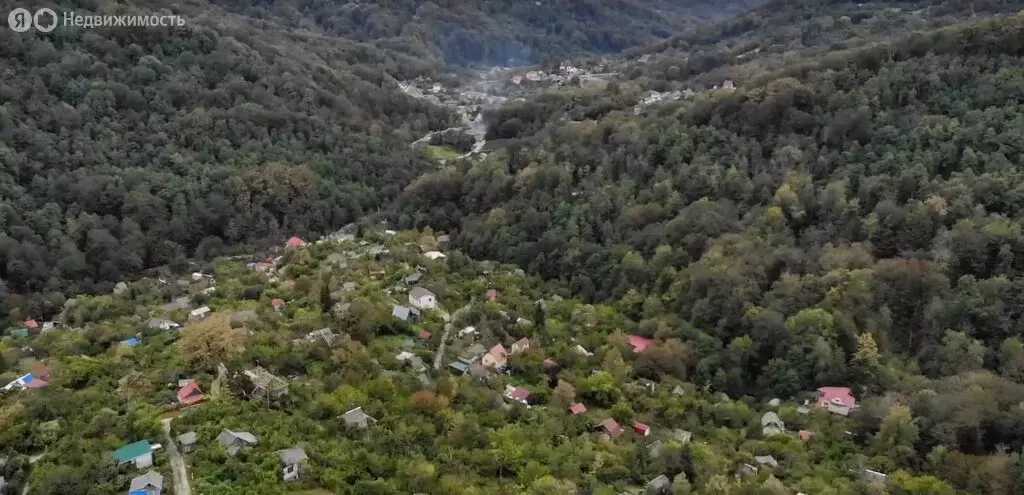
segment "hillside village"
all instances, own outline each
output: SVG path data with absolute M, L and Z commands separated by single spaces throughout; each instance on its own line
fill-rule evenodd
M 858 401 L 841 383 L 790 400 L 756 404 L 707 392 L 671 372 L 679 340 L 644 335 L 612 307 L 586 305 L 563 297 L 565 291 L 527 276 L 516 267 L 475 261 L 447 248 L 448 236 L 385 230 L 358 239 L 345 231 L 311 243 L 294 236 L 277 252 L 254 261 L 222 260 L 179 281 L 141 280 L 105 296 L 78 298 L 56 321 L 5 330 L 3 354 L 25 372 L 9 373 L 0 413 L 5 459 L 38 456 L 34 465 L 5 473 L 7 486 L 30 484 L 41 493 L 72 481 L 59 479 L 59 470 L 83 471 L 81 482 L 103 487 L 90 493 L 188 493 L 176 485 L 187 479 L 195 493 L 228 493 L 229 485 L 249 493 L 285 493 L 302 487 L 340 493 L 409 493 L 504 493 L 504 478 L 537 493 L 566 493 L 562 488 L 591 486 L 599 493 L 671 493 L 699 473 L 768 478 L 803 491 L 800 474 L 787 472 L 788 463 L 814 454 L 821 445 L 852 441 L 844 425 Z M 884 482 L 886 476 L 851 458 L 845 460 L 847 483 Z M 746 439 L 723 449 L 721 434 L 745 434 Z M 55 397 L 69 396 L 76 407 L 61 411 Z M 393 449 L 413 449 L 400 460 L 386 458 Z M 569 451 L 583 465 L 560 465 Z M 186 474 L 176 478 L 172 467 L 179 459 Z M 96 460 L 87 462 L 75 452 L 94 453 Z

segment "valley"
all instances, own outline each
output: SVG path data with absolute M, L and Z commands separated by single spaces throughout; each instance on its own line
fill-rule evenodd
M 54 33 L 0 31 L 0 377 L 0 493 L 403 494 L 593 495 L 646 494 L 1013 495 L 1024 476 L 1024 232 L 1024 17 L 1020 0 L 688 3 L 648 0 L 553 2 L 295 2 L 71 3 L 84 12 L 167 11 L 190 21 L 178 30 L 72 29 Z

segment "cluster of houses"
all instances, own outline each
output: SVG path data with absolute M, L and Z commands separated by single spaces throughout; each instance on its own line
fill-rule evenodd
M 453 374 L 484 378 L 493 373 L 506 373 L 509 357 L 536 347 L 529 338 L 522 338 L 507 347 L 500 342 L 488 348 L 476 341 L 447 366 Z M 392 314 L 397 320 L 418 321 L 423 313 L 438 307 L 437 295 L 417 284 L 408 291 L 408 305 L 394 305 Z M 837 415 L 848 416 L 858 405 L 850 387 L 820 387 L 813 405 Z M 288 393 L 288 382 L 260 367 L 243 371 L 253 385 L 250 396 L 276 398 Z M 153 453 L 163 447 L 144 440 L 124 446 L 111 454 L 118 465 L 133 464 L 138 470 L 150 468 L 153 463 Z M 639 437 L 649 437 L 653 431 L 650 425 L 634 420 L 627 430 L 613 418 L 606 417 L 595 424 L 601 436 L 611 442 L 630 430 Z M 278 451 L 282 466 L 281 477 L 285 482 L 299 479 L 308 458 L 303 448 L 293 447 Z M 231 455 L 258 445 L 258 439 L 250 432 L 224 429 L 215 440 Z M 50 369 L 41 365 L 3 387 L 2 391 L 42 388 L 49 384 Z M 163 489 L 163 477 L 153 469 L 131 480 L 129 495 L 160 495 Z M 186 407 L 200 404 L 205 397 L 197 381 L 186 379 L 178 382 L 177 406 Z M 776 412 L 768 411 L 761 418 L 762 434 L 766 437 L 787 434 L 786 425 Z M 357 406 L 340 417 L 351 428 L 365 429 L 377 421 Z M 501 395 L 509 402 L 530 407 L 531 392 L 527 387 L 507 385 Z M 426 384 L 427 364 L 413 352 L 402 351 L 395 357 L 419 374 Z M 303 340 L 332 346 L 339 337 L 329 327 L 307 333 Z M 627 343 L 635 354 L 645 353 L 656 343 L 653 339 L 637 335 L 627 335 Z M 174 439 L 183 453 L 195 452 L 198 438 L 196 432 L 187 432 Z M 668 493 L 672 482 L 662 474 L 647 484 L 647 494 Z M 275 273 L 281 261 L 281 257 L 249 264 L 250 269 L 271 275 Z M 147 323 L 150 329 L 175 330 L 183 327 L 177 323 L 164 318 L 153 318 Z M 231 315 L 231 326 L 241 326 L 257 317 L 255 311 L 240 311 Z M 667 433 L 666 437 L 685 444 L 691 440 L 692 433 L 676 428 Z M 761 467 L 776 468 L 780 463 L 770 455 L 754 456 L 754 463 Z M 204 306 L 189 311 L 189 321 L 200 321 L 211 314 L 210 307 Z M 588 407 L 579 401 L 568 406 L 567 413 L 573 416 L 588 415 Z M 468 326 L 457 332 L 460 339 L 480 338 L 476 327 Z M 292 237 L 285 244 L 285 249 L 297 249 L 308 245 L 302 238 Z M 191 298 L 185 297 L 170 303 L 174 310 L 191 308 Z M 443 259 L 445 254 L 422 245 L 425 257 L 431 260 Z M 404 279 L 409 286 L 422 280 L 422 272 L 418 270 Z M 338 299 L 357 288 L 355 282 L 345 282 Z M 653 455 L 665 446 L 661 439 L 646 446 Z M 496 302 L 500 295 L 496 289 L 488 289 L 485 295 L 487 301 Z M 35 320 L 26 320 L 23 334 L 41 327 Z M 747 463 L 740 465 L 740 473 L 756 473 L 759 468 Z M 634 384 L 653 390 L 657 383 L 639 378 Z M 124 347 L 139 345 L 141 335 L 120 342 Z M 270 305 L 279 312 L 286 305 L 283 299 L 273 299 Z M 584 356 L 594 356 L 585 347 L 576 344 L 574 351 Z M 865 469 L 865 476 L 884 480 L 886 475 Z M 796 410 L 801 414 L 810 414 L 812 404 L 806 403 Z M 797 435 L 806 442 L 813 433 L 802 429 Z M 337 255 L 330 264 L 346 264 L 345 256 Z M 422 341 L 431 339 L 431 332 L 421 331 L 418 336 Z M 549 358 L 544 361 L 545 368 L 555 368 L 558 364 Z M 672 394 L 683 395 L 683 389 L 677 385 Z M 350 234 L 340 234 L 339 239 L 351 240 Z M 769 405 L 778 407 L 778 398 Z
M 560 63 L 558 67 L 550 72 L 535 70 L 515 73 L 508 80 L 512 85 L 519 86 L 525 83 L 534 83 L 547 82 L 557 84 L 569 84 L 575 77 L 582 83 L 586 83 L 599 80 L 604 81 L 617 74 L 613 72 L 607 72 L 608 61 L 603 61 L 593 68 L 593 70 L 575 66 L 567 62 Z
M 162 448 L 161 444 L 151 444 L 147 439 L 123 446 L 110 454 L 118 465 L 132 464 L 137 469 L 146 469 L 153 466 L 153 453 Z M 223 429 L 216 439 L 217 444 L 223 448 L 229 456 L 233 456 L 244 449 L 256 446 L 259 442 L 255 435 L 247 431 L 238 431 Z M 304 465 L 308 458 L 304 450 L 299 447 L 292 447 L 276 452 L 282 464 L 282 480 L 287 482 L 299 479 Z M 152 469 L 145 473 L 132 479 L 129 488 L 129 495 L 160 495 L 163 490 L 163 476 Z M 197 432 L 191 431 L 180 435 L 174 440 L 182 453 L 188 454 L 196 451 L 198 440 Z
M 44 364 L 38 364 L 29 372 L 19 377 L 0 388 L 1 392 L 9 392 L 21 390 L 31 390 L 44 388 L 48 386 L 51 378 L 51 372 L 49 367 Z

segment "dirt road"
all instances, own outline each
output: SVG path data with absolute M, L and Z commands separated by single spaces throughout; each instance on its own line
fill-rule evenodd
M 440 307 L 439 308 L 441 315 L 445 322 L 444 330 L 439 347 L 434 360 L 434 369 L 436 370 L 440 369 L 444 356 L 450 332 L 453 326 L 452 321 L 456 318 L 463 312 L 469 310 L 471 303 L 469 303 L 455 311 L 455 313 L 450 315 Z
M 167 418 L 162 420 L 166 443 L 165 447 L 170 459 L 173 475 L 174 491 L 175 495 L 190 495 L 191 493 L 187 469 L 186 465 L 177 448 L 175 440 L 171 436 L 170 429 L 172 418 Z

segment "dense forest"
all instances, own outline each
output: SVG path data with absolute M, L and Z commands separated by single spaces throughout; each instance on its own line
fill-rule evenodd
M 563 280 L 588 301 L 614 301 L 651 336 L 684 335 L 692 344 L 691 378 L 733 395 L 787 395 L 825 383 L 857 379 L 863 391 L 890 391 L 901 383 L 894 368 L 863 369 L 865 347 L 887 357 L 895 368 L 912 367 L 935 379 L 987 369 L 1001 373 L 1006 387 L 1020 380 L 1014 363 L 1020 356 L 1022 261 L 1020 178 L 1024 116 L 1023 17 L 1014 16 L 942 29 L 798 63 L 748 82 L 737 91 L 715 90 L 637 116 L 611 108 L 595 121 L 520 127 L 529 143 L 482 162 L 421 176 L 403 194 L 404 222 L 460 231 L 455 242 L 473 256 L 513 262 L 548 279 Z M 996 407 L 970 427 L 946 431 L 943 443 L 974 452 L 993 451 L 1000 443 L 1019 449 L 1022 438 L 999 421 Z M 530 122 L 529 109 L 546 112 L 553 107 L 540 98 L 503 110 L 504 118 L 491 124 L 508 129 L 510 121 Z M 726 364 L 719 352 L 738 344 L 752 347 L 742 365 Z M 608 88 L 610 103 L 629 85 L 625 83 Z
M 353 221 L 398 194 L 401 186 L 434 165 L 406 144 L 428 130 L 446 128 L 454 119 L 449 111 L 402 94 L 393 80 L 437 73 L 438 65 L 402 52 L 381 50 L 351 41 L 298 34 L 236 15 L 202 17 L 203 10 L 178 11 L 189 20 L 183 29 L 62 29 L 56 36 L 0 30 L 0 210 L 0 299 L 6 299 L 5 308 L 22 308 L 12 318 L 50 316 L 61 307 L 62 296 L 112 288 L 120 280 L 137 276 L 146 268 L 164 265 L 182 266 L 190 258 L 217 255 L 236 244 L 275 245 L 294 233 L 323 232 Z
M 66 295 L 108 290 L 117 282 L 158 266 L 182 267 L 191 258 L 210 258 L 240 245 L 267 247 L 294 233 L 324 233 L 389 204 L 403 186 L 433 166 L 433 162 L 405 145 L 426 132 L 450 127 L 454 118 L 450 111 L 400 93 L 395 80 L 441 76 L 446 64 L 494 62 L 498 52 L 550 47 L 552 56 L 624 49 L 690 24 L 677 13 L 670 15 L 657 9 L 671 6 L 657 2 L 553 3 L 540 10 L 518 2 L 480 1 L 473 9 L 416 2 L 379 4 L 289 3 L 187 3 L 139 2 L 131 6 L 75 2 L 63 8 L 78 14 L 170 11 L 188 20 L 182 29 L 66 28 L 55 34 L 0 32 L 0 63 L 5 75 L 0 85 L 0 226 L 0 294 L 10 295 L 0 314 L 14 319 L 55 314 Z M 726 7 L 692 6 L 703 15 L 741 11 L 746 4 L 737 1 Z M 507 37 L 493 43 L 477 39 L 482 35 Z
M 450 65 L 519 65 L 553 59 L 620 51 L 660 39 L 710 20 L 740 13 L 763 2 L 759 0 L 733 0 L 728 2 L 652 0 L 616 0 L 536 1 L 492 0 L 392 0 L 385 2 L 353 2 L 277 0 L 266 2 L 242 1 L 216 2 L 231 10 L 258 17 L 272 17 L 291 26 L 385 46 L 399 46 L 425 43 L 430 51 Z

